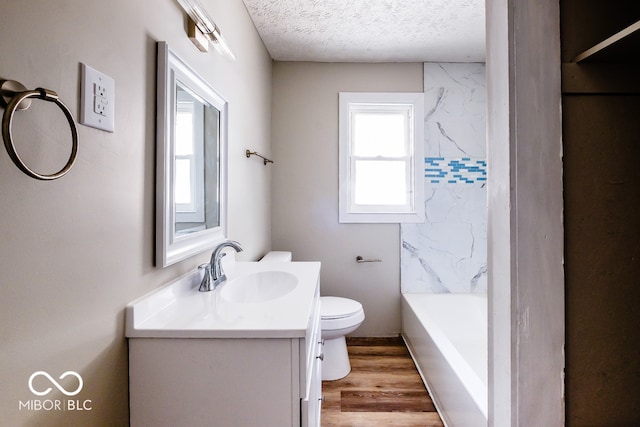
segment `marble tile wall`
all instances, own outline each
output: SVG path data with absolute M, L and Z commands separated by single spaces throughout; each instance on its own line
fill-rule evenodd
M 487 293 L 487 232 L 485 119 L 486 115 L 485 66 L 479 63 L 424 63 L 425 110 L 425 164 L 425 222 L 417 224 L 401 224 L 402 247 L 401 252 L 401 289 L 403 293 Z

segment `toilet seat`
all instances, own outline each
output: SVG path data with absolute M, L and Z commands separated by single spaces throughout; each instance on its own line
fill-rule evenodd
M 320 308 L 321 316 L 321 328 L 327 336 L 327 331 L 334 331 L 333 333 L 344 330 L 352 330 L 356 325 L 360 325 L 364 319 L 364 311 L 361 303 L 347 298 L 335 297 L 321 297 L 321 304 Z
M 354 300 L 340 297 L 327 296 L 325 297 L 321 297 L 321 303 L 320 310 L 322 320 L 343 319 L 355 315 L 363 309 L 362 304 Z

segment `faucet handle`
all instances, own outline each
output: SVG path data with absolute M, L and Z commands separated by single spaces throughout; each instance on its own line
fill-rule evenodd
M 210 263 L 206 263 L 199 265 L 198 268 L 200 270 L 204 269 L 204 272 L 202 280 L 199 289 L 200 292 L 204 292 L 212 290 L 211 281 L 211 267 Z

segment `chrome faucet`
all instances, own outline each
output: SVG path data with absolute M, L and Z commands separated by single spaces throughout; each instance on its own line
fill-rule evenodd
M 200 286 L 199 291 L 204 292 L 215 290 L 216 287 L 226 280 L 226 275 L 225 275 L 221 265 L 221 260 L 226 254 L 223 250 L 224 248 L 229 247 L 233 248 L 237 252 L 242 252 L 243 250 L 242 246 L 237 241 L 225 241 L 216 247 L 211 256 L 210 262 L 200 265 L 198 269 L 206 269 Z

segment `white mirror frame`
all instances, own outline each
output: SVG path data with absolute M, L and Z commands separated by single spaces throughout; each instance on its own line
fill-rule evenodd
M 170 50 L 166 42 L 157 42 L 157 121 L 156 188 L 156 265 L 165 267 L 212 248 L 227 238 L 227 128 L 228 102 L 219 94 L 200 76 Z M 220 219 L 218 227 L 178 236 L 175 232 L 174 173 L 174 146 L 175 90 L 177 78 L 220 112 L 219 123 L 219 183 L 218 181 Z

